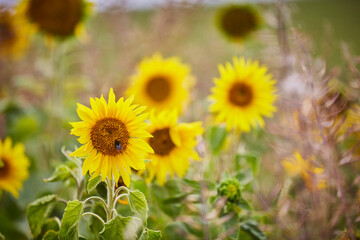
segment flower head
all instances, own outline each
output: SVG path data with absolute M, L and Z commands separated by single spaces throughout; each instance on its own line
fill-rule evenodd
M 132 84 L 129 88 L 127 92 L 128 95 L 134 94 L 136 96 L 135 101 L 140 104 L 145 104 L 151 108 L 155 108 L 157 110 L 171 109 L 176 108 L 180 113 L 189 99 L 189 92 L 193 79 L 190 73 L 190 69 L 188 65 L 181 63 L 180 59 L 173 57 L 165 59 L 159 54 L 155 54 L 150 58 L 144 58 L 137 68 L 137 73 L 131 77 Z
M 79 30 L 84 19 L 86 15 L 89 10 L 89 4 L 84 0 L 22 0 L 18 8 L 18 12 L 24 13 L 27 17 L 30 23 L 32 24 L 48 36 L 64 38 L 70 37 L 75 35 Z
M 150 181 L 156 176 L 158 183 L 161 185 L 165 183 L 168 173 L 172 178 L 175 173 L 181 178 L 186 172 L 190 164 L 189 159 L 199 160 L 199 156 L 194 149 L 197 143 L 196 137 L 203 133 L 203 129 L 201 126 L 201 122 L 185 123 L 177 124 L 177 115 L 176 111 L 165 110 L 157 114 L 152 113 L 150 116 L 151 125 L 147 129 L 154 137 L 148 140 L 150 146 L 154 149 L 154 153 L 149 155 L 151 160 L 147 165 L 147 169 L 149 173 L 148 181 Z
M 275 93 L 276 89 L 274 85 L 276 81 L 272 79 L 271 75 L 267 73 L 267 68 L 263 66 L 259 66 L 258 62 L 234 57 L 232 66 L 229 62 L 228 64 L 219 66 L 220 78 L 214 80 L 216 86 L 212 88 L 212 95 L 209 97 L 213 102 L 210 107 L 210 111 L 216 114 L 216 121 L 220 123 L 225 121 L 228 130 L 234 127 L 238 130 L 246 132 L 250 131 L 251 127 L 264 126 L 263 116 L 271 117 L 276 110 L 274 103 L 276 97 Z
M 326 187 L 326 182 L 324 178 L 323 180 L 323 175 L 324 169 L 321 167 L 316 167 L 313 162 L 313 157 L 310 159 L 304 159 L 298 151 L 297 151 L 293 154 L 293 158 L 287 158 L 282 161 L 283 166 L 287 173 L 291 176 L 295 176 L 300 175 L 303 179 L 305 181 L 306 185 L 310 190 L 321 189 Z
M 4 9 L 0 5 L 0 56 L 12 58 L 17 58 L 22 55 L 29 44 L 29 37 L 32 33 L 31 29 L 25 28 L 23 26 L 25 21 L 23 16 L 17 14 L 13 14 L 9 11 Z
M 29 173 L 28 172 L 28 168 L 30 164 L 29 160 L 25 155 L 25 149 L 23 144 L 18 143 L 12 146 L 12 142 L 10 138 L 7 138 L 3 141 L 0 140 L 0 185 L 0 189 L 10 192 L 13 196 L 18 197 L 18 191 L 22 188 L 22 184 L 24 180 L 28 178 Z
M 130 183 L 131 168 L 137 170 L 146 168 L 143 160 L 148 153 L 153 153 L 152 148 L 143 139 L 152 136 L 145 130 L 148 124 L 144 122 L 148 115 L 143 113 L 146 107 L 139 107 L 136 105 L 132 105 L 133 97 L 126 100 L 120 98 L 117 102 L 112 88 L 110 90 L 107 103 L 102 95 L 101 98 L 90 98 L 91 109 L 78 103 L 77 113 L 82 121 L 78 122 L 72 122 L 73 129 L 71 130 L 71 134 L 79 136 L 78 141 L 83 145 L 70 155 L 80 157 L 86 157 L 83 166 L 83 174 L 89 173 L 93 177 L 101 175 L 103 182 L 107 176 L 110 180 L 113 177 L 117 182 L 121 176 L 126 186 Z
M 231 5 L 220 10 L 217 18 L 218 22 L 218 27 L 221 31 L 229 40 L 234 41 L 241 41 L 248 36 L 254 31 L 259 28 L 261 20 L 260 17 L 254 8 L 248 5 L 247 6 L 241 5 Z

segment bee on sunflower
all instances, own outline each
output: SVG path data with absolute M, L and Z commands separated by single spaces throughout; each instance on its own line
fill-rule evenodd
M 241 58 L 233 57 L 233 65 L 227 63 L 224 65 L 219 65 L 220 78 L 214 79 L 215 87 L 212 88 L 212 93 L 209 98 L 212 102 L 209 110 L 216 115 L 216 122 L 221 123 L 225 122 L 228 130 L 234 128 L 237 130 L 246 132 L 250 131 L 251 127 L 264 126 L 263 116 L 271 117 L 276 110 L 274 103 L 277 98 L 275 85 L 276 81 L 272 79 L 271 75 L 267 73 L 267 68 L 264 66 L 260 66 L 258 62 Z
M 15 59 L 21 57 L 27 48 L 29 44 L 29 39 L 32 34 L 32 29 L 27 28 L 23 28 L 25 21 L 24 17 L 20 15 L 11 13 L 9 10 L 5 9 L 0 6 L 0 56 L 7 58 Z
M 0 189 L 11 193 L 14 197 L 18 197 L 19 195 L 18 191 L 22 189 L 23 181 L 27 179 L 29 175 L 28 168 L 30 164 L 29 160 L 24 153 L 25 151 L 24 145 L 22 143 L 18 143 L 13 146 L 11 139 L 8 137 L 2 142 L 0 138 Z
M 134 101 L 140 104 L 145 104 L 150 107 L 159 111 L 166 109 L 177 109 L 180 113 L 189 101 L 189 91 L 193 84 L 193 78 L 190 74 L 190 67 L 182 62 L 178 58 L 174 57 L 164 59 L 160 54 L 156 54 L 151 57 L 143 59 L 137 68 L 137 73 L 131 76 L 131 85 L 127 91 L 127 95 L 132 95 L 133 93 L 136 97 Z
M 143 112 L 147 107 L 138 107 L 138 105 L 132 105 L 134 96 L 127 99 L 121 98 L 115 102 L 115 95 L 112 88 L 110 90 L 107 103 L 103 96 L 99 98 L 90 98 L 91 109 L 81 104 L 78 104 L 77 113 L 82 121 L 69 123 L 73 126 L 71 134 L 78 136 L 78 141 L 83 145 L 71 154 L 71 156 L 80 157 L 86 157 L 82 168 L 84 176 L 88 172 L 93 177 L 101 175 L 103 182 L 108 176 L 109 180 L 113 178 L 117 182 L 121 176 L 125 185 L 129 186 L 130 182 L 131 168 L 136 170 L 145 169 L 145 164 L 143 160 L 149 153 L 153 153 L 153 149 L 149 145 L 144 139 L 151 136 L 146 129 L 148 125 L 145 121 L 147 118 L 148 114 Z
M 83 24 L 84 20 L 89 13 L 90 12 L 91 4 L 84 0 L 22 0 L 17 9 L 18 12 L 26 16 L 30 25 L 34 26 L 40 31 L 46 34 L 46 36 L 64 39 L 75 35 L 79 36 L 83 32 Z
M 147 181 L 151 182 L 155 176 L 159 184 L 162 185 L 166 182 L 168 173 L 172 178 L 176 173 L 180 178 L 185 174 L 190 164 L 189 159 L 199 160 L 199 157 L 194 148 L 197 144 L 197 137 L 203 133 L 202 122 L 182 123 L 177 123 L 178 117 L 176 110 L 165 110 L 155 114 L 153 110 L 150 116 L 150 124 L 147 130 L 154 136 L 148 140 L 149 145 L 153 148 L 154 152 L 148 157 L 152 160 L 146 164 L 148 175 Z
M 217 17 L 217 24 L 219 29 L 224 35 L 227 38 L 231 41 L 237 42 L 241 42 L 253 32 L 259 28 L 261 24 L 261 19 L 255 8 L 249 5 L 233 5 L 225 7 L 219 10 Z

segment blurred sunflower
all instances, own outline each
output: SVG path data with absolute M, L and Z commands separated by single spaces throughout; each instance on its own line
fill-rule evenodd
M 150 118 L 151 125 L 147 129 L 154 137 L 148 140 L 150 146 L 154 149 L 154 153 L 150 155 L 151 161 L 146 164 L 149 175 L 147 181 L 150 182 L 156 176 L 158 183 L 161 185 L 165 184 L 168 173 L 172 178 L 175 173 L 180 177 L 184 175 L 190 164 L 189 159 L 199 160 L 199 156 L 193 148 L 196 146 L 197 142 L 196 138 L 203 133 L 202 122 L 185 123 L 177 124 L 177 120 L 178 116 L 176 111 L 165 110 L 156 115 L 152 111 Z
M 24 180 L 28 178 L 29 173 L 28 172 L 28 168 L 30 164 L 29 160 L 25 155 L 25 149 L 23 144 L 19 143 L 13 146 L 11 139 L 7 137 L 2 143 L 0 138 L 0 189 L 10 192 L 13 196 L 18 197 L 19 193 L 17 192 L 22 189 L 22 184 Z
M 120 174 L 126 186 L 130 183 L 131 168 L 137 170 L 146 168 L 143 160 L 147 153 L 153 153 L 152 148 L 143 139 L 152 136 L 145 130 L 148 124 L 144 122 L 148 115 L 143 113 L 146 107 L 139 107 L 136 105 L 131 105 L 133 101 L 133 96 L 127 99 L 121 98 L 116 102 L 113 89 L 110 90 L 107 104 L 103 96 L 99 99 L 90 98 L 91 109 L 78 103 L 77 113 L 82 121 L 69 123 L 73 126 L 71 134 L 79 136 L 78 141 L 83 145 L 71 154 L 71 156 L 80 157 L 86 157 L 83 166 L 83 174 L 89 173 L 93 177 L 101 175 L 103 182 L 107 176 L 111 180 L 113 175 L 115 182 L 119 180 Z
M 90 10 L 90 4 L 84 0 L 22 0 L 17 9 L 19 13 L 26 15 L 30 23 L 34 25 L 39 31 L 44 32 L 47 36 L 65 38 L 80 34 L 82 30 L 82 25 L 83 21 L 89 12 Z
M 233 126 L 238 130 L 246 132 L 250 131 L 250 128 L 258 125 L 263 128 L 264 124 L 263 116 L 271 117 L 276 110 L 274 103 L 277 96 L 275 94 L 276 89 L 275 86 L 276 81 L 272 79 L 271 75 L 267 73 L 267 68 L 263 66 L 259 66 L 259 62 L 233 57 L 233 66 L 229 63 L 219 66 L 220 78 L 214 80 L 216 86 L 212 88 L 212 95 L 208 98 L 213 102 L 210 107 L 210 111 L 216 114 L 216 121 L 220 123 L 225 122 L 229 131 Z
M 21 56 L 25 51 L 29 44 L 29 37 L 31 36 L 32 32 L 31 28 L 24 28 L 25 19 L 20 15 L 15 15 L 0 6 L 0 56 L 11 58 L 17 58 Z
M 247 5 L 246 6 L 240 5 L 233 5 L 224 8 L 219 11 L 217 18 L 217 25 L 220 30 L 229 40 L 234 41 L 241 41 L 248 36 L 254 31 L 258 29 L 260 25 L 261 21 L 260 17 L 256 10 L 252 7 Z
M 286 172 L 291 176 L 295 176 L 300 175 L 303 179 L 308 189 L 312 190 L 321 189 L 326 187 L 326 181 L 323 177 L 324 168 L 320 167 L 316 167 L 313 163 L 315 157 L 311 157 L 311 159 L 304 159 L 298 151 L 296 151 L 291 158 L 287 158 L 282 161 L 282 164 Z
M 140 104 L 145 104 L 150 107 L 160 111 L 160 110 L 176 108 L 180 113 L 189 99 L 189 92 L 190 88 L 193 84 L 193 78 L 190 74 L 190 69 L 188 65 L 181 63 L 180 59 L 173 57 L 165 59 L 159 54 L 155 54 L 150 58 L 143 59 L 137 68 L 137 73 L 131 77 L 132 84 L 127 91 L 128 96 L 133 94 L 136 96 L 135 101 Z

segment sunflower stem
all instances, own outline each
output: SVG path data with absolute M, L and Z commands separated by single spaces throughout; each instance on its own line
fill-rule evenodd
M 127 194 L 129 194 L 129 192 L 128 188 L 127 188 L 123 186 L 122 186 L 118 188 L 117 189 L 114 196 L 116 199 L 117 196 L 120 192 L 122 190 L 126 191 Z
M 118 201 L 119 200 L 123 197 L 126 196 L 130 195 L 127 193 L 123 193 L 125 194 L 121 194 L 116 198 L 115 203 L 115 205 Z M 115 194 L 115 196 L 116 196 L 116 195 Z
M 110 221 L 114 216 L 114 209 L 116 213 L 115 207 L 116 203 L 115 192 L 115 182 L 113 178 L 110 180 L 107 176 L 106 180 L 107 188 L 107 211 L 108 215 L 107 217 L 107 221 Z

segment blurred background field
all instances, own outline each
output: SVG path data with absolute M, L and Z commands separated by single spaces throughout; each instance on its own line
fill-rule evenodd
M 293 150 L 281 149 L 281 145 L 289 147 L 280 134 L 273 133 L 279 128 L 273 126 L 286 125 L 281 112 L 289 110 L 288 99 L 299 101 L 293 105 L 301 105 L 302 99 L 298 96 L 309 89 L 295 89 L 296 85 L 286 85 L 286 76 L 293 76 L 291 71 L 284 74 L 285 65 L 283 55 L 285 50 L 291 56 L 289 60 L 292 64 L 299 55 L 303 56 L 301 43 L 305 45 L 311 56 L 314 68 L 329 73 L 336 72 L 334 78 L 338 85 L 347 85 L 356 78 L 349 76 L 347 56 L 360 56 L 360 2 L 356 0 L 337 1 L 333 0 L 276 2 L 245 2 L 253 5 L 260 12 L 263 22 L 262 27 L 241 44 L 229 42 L 216 27 L 216 14 L 221 7 L 230 3 L 203 4 L 201 0 L 195 3 L 168 1 L 150 8 L 127 9 L 126 1 L 119 1 L 119 5 L 102 7 L 97 12 L 96 5 L 85 23 L 85 32 L 78 37 L 72 37 L 64 41 L 49 41 L 41 34 L 37 34 L 32 38 L 27 50 L 20 59 L 0 59 L 0 138 L 10 137 L 16 142 L 24 142 L 27 155 L 31 159 L 30 176 L 25 182 L 19 198 L 15 199 L 9 194 L 3 193 L 0 209 L 0 232 L 10 239 L 28 239 L 31 235 L 26 219 L 25 210 L 27 205 L 39 196 L 54 192 L 66 199 L 74 194 L 64 191 L 64 183 L 44 183 L 43 179 L 49 177 L 57 165 L 66 159 L 61 152 L 61 147 L 72 150 L 78 144 L 75 137 L 70 135 L 71 126 L 68 122 L 78 121 L 76 110 L 78 102 L 89 106 L 89 98 L 107 94 L 110 87 L 114 88 L 116 96 L 123 96 L 129 84 L 129 78 L 135 71 L 137 65 L 144 58 L 160 52 L 165 57 L 177 56 L 191 66 L 192 74 L 196 80 L 191 103 L 181 119 L 185 121 L 203 121 L 205 126 L 210 126 L 211 116 L 207 113 L 208 99 L 214 78 L 218 76 L 218 64 L 228 62 L 235 56 L 256 59 L 268 66 L 270 73 L 278 80 L 279 98 L 277 105 L 280 113 L 268 120 L 265 130 L 256 130 L 251 134 L 243 134 L 245 145 L 254 152 L 262 156 L 261 166 L 252 191 L 248 196 L 255 209 L 264 213 L 264 231 L 268 233 L 269 239 L 310 239 L 311 234 L 303 236 L 289 234 L 295 227 L 289 229 L 276 226 L 277 213 L 281 207 L 273 203 L 285 179 L 280 159 Z M 279 42 L 279 15 L 283 16 L 283 21 L 287 34 L 287 51 Z M 339 221 L 338 234 L 346 228 L 345 220 L 332 218 L 332 227 Z M 196 172 L 201 167 L 201 163 L 196 163 L 191 166 L 187 176 L 197 176 Z M 153 228 L 159 228 L 167 220 L 163 217 L 162 221 L 149 221 Z M 356 186 L 349 191 L 349 202 L 356 198 Z M 346 173 L 352 181 L 357 175 L 358 169 Z M 60 216 L 64 206 L 57 206 L 54 215 Z M 358 99 L 360 86 L 355 85 L 353 93 Z M 214 184 L 218 184 L 220 180 L 208 173 Z M 335 238 L 334 232 L 322 235 Z M 231 171 L 231 166 L 224 166 L 224 171 Z M 164 234 L 165 239 L 172 239 L 171 235 Z M 305 231 L 309 234 L 310 224 Z M 296 146 L 296 140 L 290 143 Z M 331 194 L 337 195 L 335 189 Z

